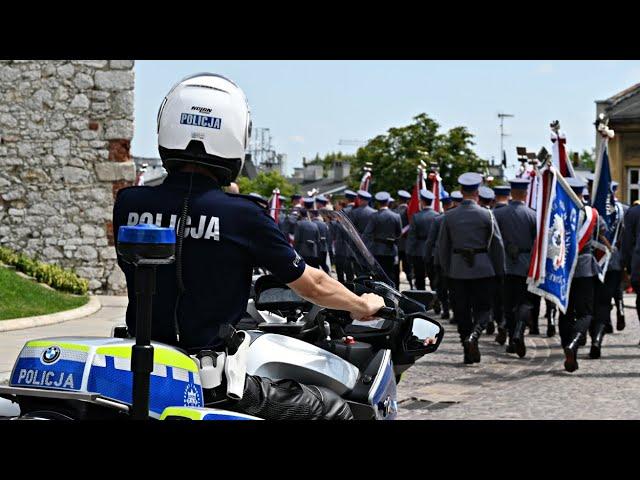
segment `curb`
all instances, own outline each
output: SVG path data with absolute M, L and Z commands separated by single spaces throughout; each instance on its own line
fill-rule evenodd
M 78 308 L 44 315 L 5 320 L 0 320 L 0 332 L 32 328 L 60 323 L 81 318 L 92 314 L 100 310 L 102 306 L 97 296 L 91 295 L 89 299 L 88 303 Z

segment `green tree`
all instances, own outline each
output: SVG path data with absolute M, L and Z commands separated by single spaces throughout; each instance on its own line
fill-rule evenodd
M 378 135 L 358 150 L 352 161 L 352 175 L 350 183 L 351 188 L 357 188 L 361 179 L 363 168 L 368 161 L 372 164 L 373 178 L 371 187 L 375 191 L 385 190 L 391 192 L 401 189 L 411 189 L 415 183 L 417 167 L 422 159 L 427 165 L 432 162 L 437 163 L 446 190 L 456 189 L 458 175 L 467 171 L 481 171 L 486 162 L 480 159 L 473 150 L 473 135 L 463 126 L 453 128 L 444 134 L 439 132 L 440 125 L 426 114 L 422 113 L 413 118 L 414 122 L 404 127 L 390 128 L 386 134 Z
M 238 177 L 237 182 L 239 189 L 242 194 L 248 194 L 252 192 L 258 193 L 267 198 L 271 196 L 274 189 L 277 187 L 282 195 L 289 196 L 297 192 L 297 187 L 288 182 L 286 178 L 276 171 L 272 171 L 270 172 L 260 172 L 255 179 L 252 180 L 244 176 Z

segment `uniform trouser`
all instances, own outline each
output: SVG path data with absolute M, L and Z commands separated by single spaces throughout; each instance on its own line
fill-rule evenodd
M 562 347 L 566 347 L 578 333 L 585 335 L 590 325 L 593 316 L 594 296 L 594 282 L 598 281 L 596 277 L 587 277 L 575 278 L 574 276 L 571 286 L 567 314 L 559 314 L 559 329 Z
M 503 289 L 504 307 L 504 314 L 509 337 L 513 337 L 517 322 L 520 321 L 523 327 L 532 314 L 534 303 L 539 300 L 539 297 L 529 292 L 527 288 L 526 277 L 511 275 L 506 275 L 504 281 Z
M 449 294 L 448 281 L 447 277 L 443 275 L 442 270 L 438 265 L 433 265 L 434 279 L 434 286 L 436 289 L 437 297 L 441 304 L 442 312 L 449 312 Z
M 394 279 L 395 277 L 394 273 L 394 269 L 395 263 L 394 265 L 395 256 L 374 256 L 376 260 L 380 265 L 389 279 L 394 283 L 395 288 L 398 288 L 398 285 L 395 285 Z
M 328 252 L 324 251 L 326 252 L 320 252 L 318 260 L 320 268 L 328 274 L 330 273 L 330 269 L 327 263 L 327 260 Z
M 409 256 L 411 262 L 414 274 L 414 285 L 415 289 L 420 290 L 425 290 L 426 286 L 425 280 L 426 272 L 425 265 L 425 261 L 424 257 L 414 256 Z
M 292 380 L 282 380 L 276 381 L 266 378 L 253 375 L 247 375 L 242 399 L 234 403 L 231 409 L 269 420 L 349 420 L 353 418 L 349 405 L 333 391 L 327 388 L 301 384 Z
M 480 331 L 485 328 L 490 318 L 491 303 L 495 294 L 496 282 L 496 277 L 487 277 L 476 279 L 449 279 L 452 286 L 455 297 L 454 314 L 458 327 L 458 331 L 461 341 L 464 341 L 476 327 Z
M 317 257 L 306 256 L 302 256 L 306 264 L 310 266 L 315 268 L 319 268 L 319 258 Z
M 595 303 L 594 318 L 589 329 L 592 341 L 600 328 L 611 323 L 612 300 L 615 296 L 622 277 L 622 272 L 618 270 L 608 270 L 606 274 L 604 283 L 599 282 L 599 280 L 595 282 Z
M 530 318 L 530 329 L 537 330 L 539 327 L 539 321 L 541 301 L 541 297 L 536 295 L 532 296 L 532 312 Z
M 336 255 L 335 258 L 336 273 L 339 282 L 344 283 L 353 281 L 353 269 L 351 264 L 351 260 L 349 257 L 342 255 Z

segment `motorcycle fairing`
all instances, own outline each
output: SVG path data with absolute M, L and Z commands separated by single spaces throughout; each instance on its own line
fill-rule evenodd
M 25 344 L 17 360 L 11 375 L 10 386 L 50 390 L 70 390 L 92 393 L 130 405 L 132 400 L 131 348 L 135 341 L 127 339 L 88 337 L 59 337 L 30 341 Z M 198 368 L 194 360 L 173 347 L 158 343 L 152 343 L 154 347 L 154 368 L 150 378 L 150 416 L 158 418 L 167 406 L 188 406 L 199 407 L 204 406 Z M 45 357 L 45 352 L 53 352 L 58 356 L 52 361 Z
M 368 402 L 375 408 L 377 419 L 384 420 L 394 420 L 397 414 L 397 395 L 395 377 L 391 355 L 391 350 L 384 350 L 384 356 L 369 392 Z

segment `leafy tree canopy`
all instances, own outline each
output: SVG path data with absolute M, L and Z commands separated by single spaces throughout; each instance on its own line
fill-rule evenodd
M 422 113 L 413 118 L 414 122 L 404 127 L 390 128 L 386 134 L 378 135 L 358 150 L 352 161 L 350 188 L 357 188 L 362 176 L 363 168 L 367 162 L 371 162 L 373 172 L 371 190 L 395 192 L 400 189 L 411 190 L 416 180 L 416 171 L 421 159 L 428 165 L 432 162 L 437 163 L 446 189 L 449 191 L 457 189 L 457 176 L 468 171 L 483 171 L 486 161 L 481 160 L 472 149 L 474 136 L 463 126 L 453 128 L 445 133 L 439 131 L 440 125 L 426 114 Z
M 237 182 L 241 194 L 248 194 L 252 192 L 258 193 L 267 198 L 271 196 L 274 189 L 277 187 L 282 195 L 289 196 L 297 192 L 297 187 L 288 182 L 286 178 L 276 171 L 269 172 L 260 172 L 255 179 L 251 180 L 245 176 L 238 177 Z

